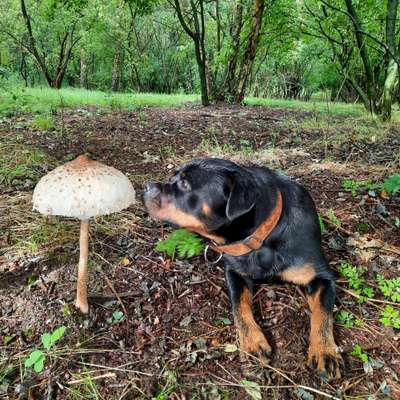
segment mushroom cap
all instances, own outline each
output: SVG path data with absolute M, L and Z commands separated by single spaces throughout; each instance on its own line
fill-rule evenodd
M 33 209 L 45 215 L 58 215 L 72 217 L 84 220 L 94 216 L 104 215 L 119 211 L 130 206 L 135 200 L 135 192 L 131 182 L 123 173 L 114 168 L 92 160 L 82 154 L 74 160 L 56 168 L 40 179 L 34 190 L 33 197 Z

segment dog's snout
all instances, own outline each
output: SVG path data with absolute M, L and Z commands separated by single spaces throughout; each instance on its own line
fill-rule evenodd
M 161 191 L 160 185 L 156 183 L 152 182 L 147 182 L 144 187 L 144 191 L 147 196 L 154 197 L 158 195 Z

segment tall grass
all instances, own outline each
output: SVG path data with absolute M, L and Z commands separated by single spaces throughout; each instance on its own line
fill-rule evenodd
M 65 88 L 58 90 L 44 87 L 26 88 L 19 86 L 13 86 L 0 89 L 0 114 L 12 114 L 21 112 L 48 113 L 61 107 L 72 108 L 77 108 L 85 106 L 94 106 L 106 109 L 133 109 L 146 106 L 169 107 L 178 107 L 190 102 L 199 103 L 200 98 L 199 94 L 168 94 L 146 93 L 111 93 L 99 91 L 73 88 Z M 326 114 L 359 117 L 368 117 L 363 106 L 359 104 L 350 104 L 337 102 L 309 101 L 274 99 L 248 97 L 244 100 L 246 105 L 259 105 L 274 108 L 287 108 L 314 112 L 318 114 Z M 399 111 L 394 111 L 393 120 L 400 121 L 400 115 Z
M 172 94 L 172 95 L 149 93 L 131 94 L 133 93 L 110 93 L 71 88 L 64 88 L 59 90 L 48 88 L 25 88 L 15 87 L 0 92 L 0 112 L 32 112 L 36 113 L 47 112 L 58 109 L 60 107 L 75 108 L 83 106 L 95 106 L 114 109 L 133 109 L 138 107 L 151 106 L 167 107 L 180 106 L 188 102 L 198 101 L 199 95 Z
M 253 97 L 247 97 L 244 102 L 248 105 L 258 105 L 267 106 L 275 108 L 291 108 L 300 110 L 326 114 L 330 113 L 334 115 L 342 115 L 361 116 L 366 114 L 364 107 L 360 104 L 353 104 L 337 102 L 309 101 L 274 99 L 257 98 Z

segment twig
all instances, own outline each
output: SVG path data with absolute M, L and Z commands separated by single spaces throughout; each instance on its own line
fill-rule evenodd
M 128 313 L 126 308 L 121 298 L 117 292 L 116 291 L 112 283 L 109 279 L 105 274 L 103 274 L 107 284 L 117 299 L 125 313 L 126 319 L 128 322 Z
M 95 380 L 109 378 L 116 378 L 116 374 L 112 372 L 110 372 L 105 374 L 93 377 L 90 377 L 90 380 Z M 66 383 L 70 385 L 78 384 L 86 382 L 87 378 L 81 378 L 83 379 L 73 380 Z

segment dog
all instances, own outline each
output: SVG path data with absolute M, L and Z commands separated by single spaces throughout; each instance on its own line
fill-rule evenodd
M 305 287 L 307 299 L 311 312 L 311 324 L 307 365 L 317 371 L 322 378 L 330 380 L 341 377 L 343 363 L 333 336 L 333 308 L 335 300 L 335 273 L 330 269 L 322 250 L 320 226 L 314 202 L 306 189 L 288 178 L 264 167 L 238 165 L 230 161 L 216 158 L 204 158 L 191 161 L 184 165 L 165 183 L 148 182 L 144 189 L 144 203 L 151 217 L 185 228 L 210 240 L 212 248 L 222 256 L 225 264 L 225 278 L 229 292 L 235 324 L 238 330 L 241 351 L 256 356 L 262 365 L 268 362 L 271 354 L 271 347 L 253 316 L 252 307 L 253 284 L 278 281 L 290 282 Z

